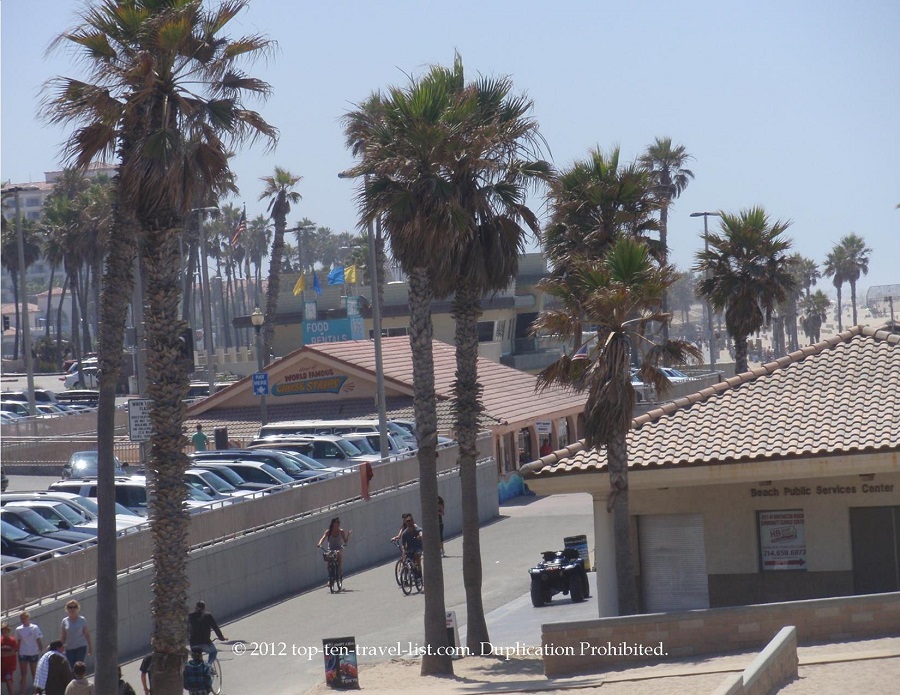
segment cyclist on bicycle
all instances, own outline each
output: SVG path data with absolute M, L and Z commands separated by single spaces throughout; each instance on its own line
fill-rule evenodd
M 340 517 L 335 517 L 331 521 L 329 526 L 316 546 L 322 548 L 323 543 L 328 542 L 328 550 L 335 553 L 338 563 L 338 573 L 342 578 L 342 549 L 344 545 L 348 544 L 352 530 L 345 530 L 340 527 Z
M 411 513 L 406 513 L 402 515 L 403 525 L 397 535 L 390 540 L 395 541 L 399 540 L 402 549 L 404 558 L 408 556 L 412 557 L 416 565 L 417 570 L 421 577 L 422 571 L 421 560 L 423 547 L 422 540 L 422 529 L 415 524 L 413 517 Z
M 203 660 L 203 650 L 197 647 L 192 647 L 192 657 L 185 665 L 183 673 L 183 687 L 187 690 L 190 695 L 208 695 L 212 690 L 212 679 L 210 667 Z
M 197 601 L 195 612 L 190 613 L 188 617 L 189 644 L 193 652 L 196 648 L 209 655 L 208 662 L 211 668 L 216 660 L 217 651 L 212 641 L 211 632 L 214 631 L 220 641 L 228 640 L 222 633 L 212 614 L 205 612 L 205 605 L 204 601 Z

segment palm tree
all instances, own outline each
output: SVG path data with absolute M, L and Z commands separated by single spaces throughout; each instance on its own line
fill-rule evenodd
M 249 277 L 251 262 L 255 270 L 253 275 L 255 283 L 255 298 L 252 304 L 256 306 L 261 306 L 262 262 L 266 255 L 272 240 L 272 228 L 268 219 L 263 215 L 259 215 L 252 220 L 248 221 L 248 231 L 241 243 L 245 243 L 248 251 L 246 260 L 247 266 L 246 270 Z
M 48 83 L 45 116 L 50 123 L 79 124 L 64 146 L 66 156 L 78 169 L 101 157 L 119 155 L 115 215 L 107 253 L 101 309 L 100 362 L 100 410 L 98 414 L 100 557 L 98 567 L 97 691 L 114 692 L 117 681 L 117 603 L 115 565 L 113 450 L 115 385 L 120 371 L 127 303 L 133 283 L 133 263 L 140 243 L 147 281 L 147 367 L 153 429 L 148 465 L 154 480 L 150 511 L 154 551 L 154 593 L 151 606 L 154 622 L 152 642 L 154 691 L 165 695 L 181 693 L 181 667 L 184 656 L 184 619 L 188 584 L 186 570 L 188 517 L 184 507 L 184 399 L 188 386 L 186 367 L 180 359 L 180 335 L 186 324 L 177 317 L 181 289 L 179 241 L 183 219 L 192 202 L 228 176 L 228 158 L 232 145 L 261 136 L 274 142 L 276 131 L 255 112 L 244 107 L 245 96 L 267 96 L 270 86 L 241 72 L 238 63 L 270 50 L 270 40 L 251 34 L 232 42 L 220 33 L 247 5 L 247 0 L 232 0 L 208 9 L 198 0 L 100 0 L 82 11 L 79 25 L 59 36 L 53 44 L 81 52 L 90 73 L 89 81 L 59 77 Z
M 14 359 L 18 359 L 20 342 L 24 343 L 23 323 L 21 318 L 24 313 L 21 309 L 28 300 L 27 296 L 19 298 L 19 272 L 23 273 L 40 258 L 41 245 L 35 224 L 32 220 L 21 220 L 25 270 L 20 269 L 19 264 L 17 231 L 15 227 L 16 222 L 8 223 L 4 220 L 2 247 L 2 265 L 10 274 L 15 305 L 16 331 L 14 350 Z
M 852 233 L 843 237 L 840 242 L 845 262 L 845 270 L 844 275 L 851 288 L 851 297 L 853 324 L 858 325 L 856 294 L 856 284 L 860 277 L 868 273 L 869 256 L 872 252 L 871 248 L 867 247 L 863 238 Z
M 797 262 L 799 267 L 798 272 L 801 279 L 800 285 L 803 289 L 806 297 L 810 296 L 811 288 L 817 284 L 817 280 L 822 277 L 817 264 L 813 259 L 807 258 L 796 254 L 798 258 Z
M 753 207 L 737 214 L 721 213 L 721 234 L 710 234 L 708 250 L 697 252 L 694 270 L 705 274 L 705 278 L 699 283 L 698 293 L 709 301 L 716 311 L 725 311 L 726 330 L 735 342 L 736 373 L 747 371 L 747 338 L 770 321 L 776 304 L 784 301 L 795 285 L 787 254 L 792 241 L 782 236 L 791 222 L 771 222 L 762 207 Z
M 286 220 L 292 205 L 298 203 L 301 198 L 300 194 L 293 189 L 302 178 L 276 165 L 274 175 L 260 178 L 265 183 L 265 187 L 258 200 L 269 200 L 268 208 L 274 224 L 274 237 L 272 242 L 263 333 L 264 359 L 267 364 L 271 352 L 274 335 L 275 322 L 280 284 L 280 276 L 284 246 L 284 236 L 287 224 Z
M 811 345 L 817 343 L 820 339 L 820 330 L 822 323 L 826 320 L 828 307 L 830 306 L 831 302 L 828 298 L 820 289 L 814 293 L 804 298 L 802 305 L 803 317 L 801 320 L 801 325 Z
M 660 219 L 659 224 L 661 256 L 665 261 L 668 255 L 667 234 L 667 224 L 668 212 L 673 200 L 679 197 L 694 176 L 693 172 L 684 165 L 693 157 L 687 153 L 683 145 L 673 145 L 671 137 L 657 138 L 637 161 L 650 173 L 655 185 L 655 192 L 660 204 L 659 209 Z M 668 296 L 664 293 L 662 311 L 668 312 Z
M 846 249 L 839 244 L 834 246 L 832 250 L 826 257 L 822 272 L 823 276 L 830 277 L 835 288 L 837 297 L 836 302 L 836 316 L 838 324 L 838 331 L 842 332 L 842 286 L 847 280 L 849 270 L 847 260 Z
M 432 339 L 431 301 L 434 295 L 433 280 L 454 277 L 456 254 L 443 253 L 455 239 L 446 233 L 449 227 L 447 215 L 456 209 L 453 191 L 445 177 L 457 144 L 446 118 L 456 90 L 451 71 L 434 66 L 424 77 L 411 79 L 407 88 L 391 87 L 385 96 L 377 93 L 344 118 L 346 144 L 360 161 L 347 175 L 365 177 L 358 198 L 363 225 L 380 221 L 391 242 L 395 257 L 408 275 L 410 322 L 409 332 L 413 361 L 414 412 L 417 431 L 421 508 L 423 517 L 425 574 L 429 577 L 429 589 L 425 595 L 425 638 L 430 651 L 422 657 L 422 675 L 453 674 L 453 664 L 443 647 L 447 645 L 443 573 L 439 550 L 436 460 L 437 422 Z
M 635 396 L 630 376 L 631 352 L 640 347 L 645 355 L 641 372 L 643 381 L 664 390 L 671 385 L 656 365 L 701 358 L 698 349 L 685 341 L 655 341 L 646 335 L 645 328 L 651 322 L 666 323 L 671 317 L 660 310 L 662 295 L 677 279 L 677 272 L 669 265 L 658 266 L 645 242 L 626 235 L 619 235 L 602 258 L 577 262 L 567 279 L 549 278 L 541 283 L 542 290 L 555 297 L 564 297 L 575 288 L 587 320 L 599 328 L 585 343 L 588 358 L 575 360 L 565 356 L 538 375 L 539 388 L 561 383 L 589 393 L 585 409 L 585 446 L 591 448 L 606 446 L 611 489 L 606 511 L 613 512 L 619 615 L 633 614 L 638 611 L 629 509 L 627 435 L 631 427 Z M 577 322 L 564 306 L 540 313 L 534 325 L 541 333 L 567 338 L 574 337 Z

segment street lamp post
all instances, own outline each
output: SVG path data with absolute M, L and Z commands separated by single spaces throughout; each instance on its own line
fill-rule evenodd
M 31 342 L 27 293 L 24 250 L 24 238 L 22 228 L 22 217 L 19 193 L 38 190 L 37 186 L 17 186 L 5 189 L 4 193 L 13 194 L 15 203 L 15 218 L 17 241 L 19 296 L 21 297 L 22 309 L 21 313 L 24 361 L 27 380 L 27 396 L 31 414 L 37 413 L 34 392 L 34 377 Z
M 257 306 L 250 316 L 250 321 L 254 328 L 256 336 L 256 346 L 258 373 L 264 373 L 263 349 L 261 329 L 265 320 L 265 316 Z M 260 414 L 261 426 L 267 424 L 267 411 L 266 394 L 260 394 Z
M 713 329 L 713 319 L 712 308 L 707 298 L 704 306 L 706 311 L 707 323 L 707 330 L 710 353 L 710 365 L 711 369 L 715 369 L 716 362 L 715 353 L 715 337 Z M 716 212 L 696 212 L 689 215 L 694 218 L 703 216 L 704 222 L 704 251 L 708 253 L 708 216 L 721 217 L 721 214 Z
M 380 456 L 385 460 L 388 456 L 387 429 L 385 391 L 382 351 L 382 334 L 381 307 L 378 298 L 377 256 L 376 252 L 373 226 L 371 219 L 367 224 L 367 236 L 370 271 L 369 272 L 370 286 L 372 294 L 372 311 L 375 357 L 376 385 L 376 404 L 378 412 L 379 428 Z M 338 173 L 338 178 L 352 178 L 348 171 Z M 368 184 L 368 174 L 365 174 L 365 184 Z

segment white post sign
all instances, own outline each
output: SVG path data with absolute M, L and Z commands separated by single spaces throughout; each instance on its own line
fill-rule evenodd
M 140 442 L 149 441 L 152 433 L 152 424 L 149 413 L 151 399 L 131 399 L 127 401 L 128 425 L 128 432 L 131 441 Z

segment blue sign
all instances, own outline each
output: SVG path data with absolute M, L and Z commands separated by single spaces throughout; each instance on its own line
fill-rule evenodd
M 365 340 L 365 320 L 361 317 L 352 318 L 327 320 L 311 320 L 303 322 L 303 344 L 312 344 L 330 342 L 340 342 L 350 340 Z
M 265 372 L 257 372 L 252 375 L 253 393 L 256 396 L 268 395 L 269 391 L 269 387 L 268 374 Z

